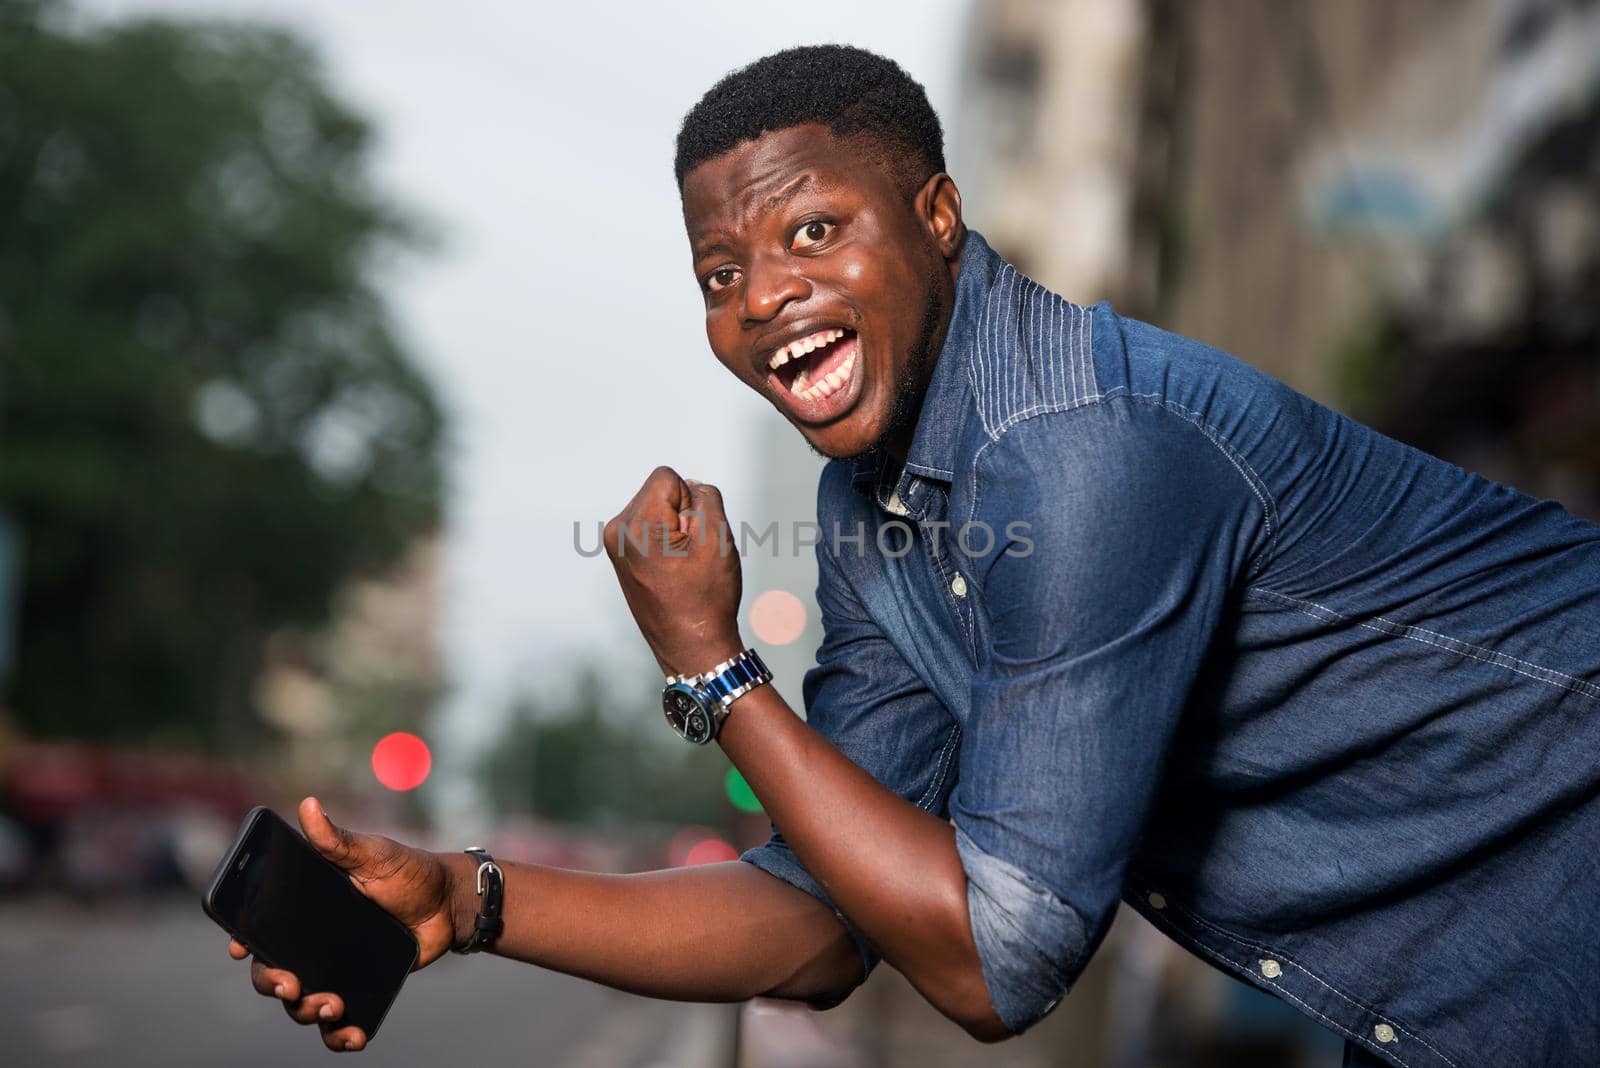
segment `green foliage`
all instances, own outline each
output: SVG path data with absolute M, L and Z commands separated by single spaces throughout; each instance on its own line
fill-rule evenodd
M 6 690 L 20 722 L 34 733 L 104 738 L 152 737 L 240 746 L 257 730 L 248 699 L 266 633 L 287 624 L 313 626 L 326 619 L 331 595 L 345 578 L 385 568 L 412 537 L 438 523 L 443 417 L 431 386 L 397 340 L 371 280 L 382 254 L 414 240 L 415 230 L 368 182 L 371 127 L 329 93 L 313 54 L 290 34 L 241 24 L 139 21 L 68 30 L 55 4 L 0 0 L 0 506 L 20 527 L 26 544 L 15 673 Z
M 1372 420 L 1382 415 L 1385 404 L 1397 390 L 1407 370 L 1407 349 L 1401 331 L 1392 315 L 1382 314 L 1357 324 L 1336 348 L 1332 356 L 1335 394 L 1341 408 L 1358 418 Z
M 595 671 L 582 669 L 566 700 L 554 701 L 525 694 L 515 702 L 503 733 L 482 757 L 480 781 L 497 812 L 528 812 L 548 819 L 573 823 L 608 824 L 644 822 L 722 826 L 734 815 L 722 789 L 728 762 L 715 747 L 691 747 L 673 735 L 659 712 L 657 699 L 650 693 L 620 701 L 627 707 L 611 708 L 619 700 L 604 693 Z

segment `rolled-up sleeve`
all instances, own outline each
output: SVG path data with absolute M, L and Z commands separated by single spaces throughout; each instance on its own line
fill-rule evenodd
M 929 812 L 945 817 L 962 734 L 953 716 L 904 659 L 862 606 L 838 561 L 826 549 L 826 540 L 817 547 L 819 578 L 816 596 L 824 630 L 815 665 L 806 675 L 802 687 L 807 721 L 814 729 L 881 784 Z M 839 911 L 818 881 L 806 870 L 775 827 L 767 843 L 744 852 L 742 859 L 827 903 L 850 932 L 862 954 L 864 974 L 869 973 L 880 959 L 871 945 Z M 831 464 L 819 489 L 819 513 L 826 522 L 827 493 L 838 493 L 838 470 Z
M 1158 789 L 1169 742 L 1236 580 L 1257 548 L 1266 514 L 1222 445 L 1197 423 L 1164 408 L 1123 399 L 1024 421 L 981 455 L 977 476 L 989 508 L 979 517 L 998 531 L 1022 520 L 1026 533 L 973 564 L 989 620 L 950 808 L 966 878 L 970 922 L 992 1007 L 1009 1030 L 1020 1033 L 1056 1007 L 1110 928 L 1126 867 Z

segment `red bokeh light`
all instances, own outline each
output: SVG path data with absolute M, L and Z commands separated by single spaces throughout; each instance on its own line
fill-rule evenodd
M 425 781 L 431 769 L 431 753 L 426 743 L 416 735 L 406 732 L 395 732 L 379 740 L 373 748 L 371 761 L 374 774 L 382 785 L 396 791 L 407 791 L 415 788 Z
M 752 628 L 760 640 L 768 644 L 778 646 L 789 644 L 801 636 L 807 624 L 807 610 L 805 604 L 795 595 L 780 589 L 770 589 L 759 595 L 755 600 L 750 610 L 749 616 Z
M 702 840 L 716 837 L 716 832 L 708 827 L 690 825 L 682 828 L 673 835 L 668 848 L 668 864 L 672 867 L 679 867 L 685 865 L 690 851 Z
M 668 862 L 671 867 L 680 867 L 738 859 L 739 852 L 731 845 L 721 839 L 712 828 L 691 825 L 682 828 L 674 834 L 668 849 Z
M 740 854 L 733 846 L 719 838 L 706 838 L 695 844 L 688 852 L 684 862 L 685 867 L 733 860 L 737 860 Z

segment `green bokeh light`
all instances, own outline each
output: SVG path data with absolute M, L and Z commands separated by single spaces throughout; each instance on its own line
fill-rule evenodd
M 763 811 L 762 805 L 738 769 L 730 766 L 725 776 L 725 792 L 731 804 L 741 812 L 752 813 L 759 813 Z

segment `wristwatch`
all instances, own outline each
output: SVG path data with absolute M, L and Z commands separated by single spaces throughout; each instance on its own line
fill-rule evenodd
M 772 681 L 773 674 L 751 647 L 700 675 L 669 676 L 663 694 L 663 708 L 668 723 L 678 735 L 693 744 L 707 745 L 717 737 L 734 701 L 757 687 Z

